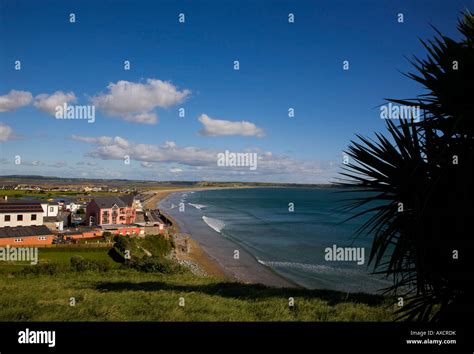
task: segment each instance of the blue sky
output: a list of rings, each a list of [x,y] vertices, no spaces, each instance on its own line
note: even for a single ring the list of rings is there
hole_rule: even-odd
[[[0,1],[0,174],[32,174],[67,177],[116,178],[164,180],[230,180],[316,183],[332,181],[342,161],[342,152],[357,133],[368,135],[385,129],[377,107],[386,98],[407,98],[422,93],[421,88],[400,73],[411,69],[406,57],[426,55],[418,38],[433,38],[432,24],[448,36],[458,38],[456,24],[462,10],[473,6],[470,1],[100,1]],[[49,111],[65,97],[75,97],[69,104],[96,106],[95,122],[56,119]],[[216,167],[216,154],[226,151],[258,153],[259,165],[255,172],[243,167]],[[185,23],[178,23],[178,13],[185,13]],[[295,23],[288,23],[288,13],[295,14]],[[131,70],[124,70],[124,60],[131,61]],[[295,108],[295,118],[288,117],[289,107]],[[75,13],[76,23],[69,23],[69,13]],[[124,164],[123,154],[131,157],[131,164]],[[185,109],[185,118],[177,116],[180,107]],[[15,70],[15,60],[21,60],[21,70]],[[234,71],[234,60],[240,61],[240,70]],[[349,61],[349,70],[343,71],[343,60]],[[397,22],[399,12],[404,15],[404,23]],[[14,164],[15,156],[21,156],[21,164]]]

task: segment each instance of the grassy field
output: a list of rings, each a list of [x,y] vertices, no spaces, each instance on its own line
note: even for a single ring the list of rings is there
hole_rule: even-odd
[[[327,290],[281,289],[225,281],[217,278],[196,276],[186,269],[173,270],[173,267],[158,268],[160,273],[143,264],[138,268],[113,261],[109,254],[109,249],[64,249],[53,248],[39,250],[40,265],[36,266],[0,264],[0,321],[389,321],[393,319],[394,304],[389,304],[384,297],[364,294],[350,294]],[[132,248],[132,254],[138,255],[142,260],[151,259],[137,251],[141,246],[160,260],[170,249],[164,238],[148,235],[146,239],[126,240],[115,245]],[[71,257],[85,261],[109,263],[105,270],[80,270],[71,266]],[[294,298],[294,307],[289,307],[289,298]],[[71,296],[75,299],[75,306],[70,305]],[[41,272],[30,272],[39,268]]]
[[[112,270],[103,274],[90,272],[69,272],[52,276],[46,275],[0,275],[0,321],[387,321],[392,319],[391,311],[380,297],[358,294],[348,296],[344,293],[332,291],[313,291],[301,289],[276,289],[263,286],[224,282],[216,279],[199,277],[190,273],[171,275],[148,273],[143,273],[128,270]],[[288,297],[294,297],[295,305],[293,309],[288,308]],[[70,297],[75,297],[76,305],[70,306]],[[179,306],[180,298],[184,298],[184,306]]]
[[[100,260],[106,262],[112,268],[116,268],[120,266],[120,264],[113,261],[109,255],[109,248],[81,248],[38,248],[38,259],[39,263],[54,263],[67,268],[70,264],[71,257],[76,256],[80,256],[86,259],[93,260]],[[8,262],[0,261],[0,274],[8,275],[13,272],[18,272],[26,266],[31,265],[29,261],[19,262]]]
[[[45,248],[43,249],[39,249],[38,256],[40,262],[47,262],[68,265],[70,264],[70,258],[74,256],[81,256],[87,259],[99,260],[103,260],[107,262],[112,266],[118,266],[118,264],[111,259],[108,254],[109,250],[108,248],[94,248],[90,249],[84,248],[78,248],[70,249],[66,248],[62,249],[58,248]]]
[[[50,191],[35,191],[13,190],[5,189],[0,191],[0,197],[19,198],[30,198],[39,199],[60,198],[62,197],[67,198],[71,198],[88,197],[87,193],[82,192],[78,192]],[[95,196],[116,196],[123,195],[123,193],[101,191],[97,192],[90,192]]]

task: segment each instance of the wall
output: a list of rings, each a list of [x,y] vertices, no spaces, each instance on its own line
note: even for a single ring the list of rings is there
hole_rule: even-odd
[[[109,232],[115,235],[130,235],[134,234],[143,236],[145,233],[143,228],[137,227],[126,227],[128,228],[112,229],[108,230],[104,230],[105,232]]]
[[[0,227],[11,226],[9,227],[24,226],[39,226],[43,224],[43,212],[32,212],[20,213],[0,213]],[[17,215],[23,215],[23,221],[17,221]],[[10,222],[5,222],[5,215],[10,215]],[[36,220],[34,221],[31,220],[31,215],[36,214]]]
[[[0,238],[0,246],[5,246],[9,245],[13,247],[14,246],[20,246],[39,245],[43,245],[52,244],[54,237],[53,235],[48,235],[44,236],[37,236],[19,237],[24,241],[22,242],[16,242],[14,237],[4,238]],[[40,237],[44,237],[47,239],[45,240],[39,240]]]
[[[41,206],[43,209],[45,218],[46,217],[54,217],[58,215],[59,211],[59,205],[55,204],[50,204],[42,203]]]

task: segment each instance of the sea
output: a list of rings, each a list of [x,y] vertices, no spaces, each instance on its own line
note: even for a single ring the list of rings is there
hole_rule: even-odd
[[[354,197],[356,192],[332,188],[249,188],[247,189],[226,189],[182,192],[174,193],[160,203],[160,207],[179,220],[185,220],[192,236],[192,229],[201,230],[205,228],[221,237],[226,238],[248,251],[258,262],[270,268],[283,277],[306,288],[313,289],[328,289],[351,292],[378,293],[391,284],[384,276],[372,274],[374,270],[368,265],[372,236],[353,237],[355,232],[368,217],[358,218],[343,222],[356,212],[344,212],[339,209],[344,204],[343,199]],[[328,260],[328,249],[333,249],[355,247],[364,253],[364,263],[353,260]]]

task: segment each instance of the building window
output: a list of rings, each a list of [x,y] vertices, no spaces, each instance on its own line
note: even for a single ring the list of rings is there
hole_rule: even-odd
[[[50,212],[53,212],[54,211],[54,207],[50,207]]]
[[[37,220],[37,215],[36,214],[32,214],[31,216],[31,220],[33,221]]]
[[[6,222],[10,222],[11,220],[11,216],[9,215],[5,215],[4,220]]]
[[[19,242],[17,243],[22,242],[23,242],[23,239],[21,238],[17,238],[16,237],[15,242]]]
[[[23,215],[19,214],[21,215],[17,215],[17,221],[23,221]]]

